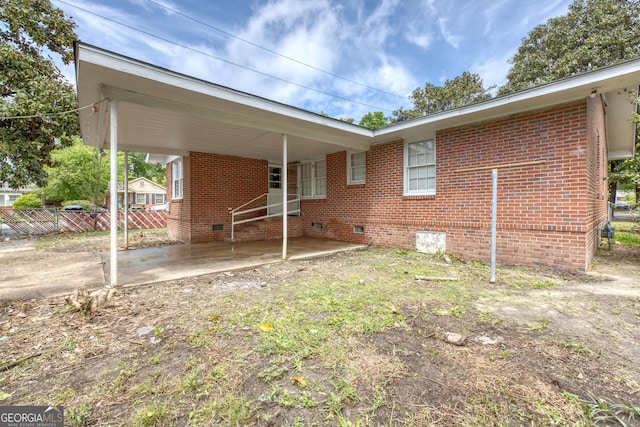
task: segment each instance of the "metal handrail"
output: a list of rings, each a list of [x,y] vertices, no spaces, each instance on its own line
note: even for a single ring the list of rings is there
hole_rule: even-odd
[[[239,209],[243,208],[243,207],[248,205],[258,200],[263,197],[268,196],[269,193],[265,193],[261,195],[256,197],[250,201],[247,202],[240,206],[236,208],[231,210],[230,213],[234,213]]]
[[[234,235],[235,225],[275,217],[283,216],[283,212],[281,211],[275,214],[271,214],[235,221],[236,217],[244,214],[275,207],[284,205],[282,202],[271,204],[249,209],[242,211],[237,210],[241,208],[247,206],[265,196],[268,196],[269,193],[265,193],[234,209],[230,210],[232,217],[231,226],[232,224],[231,233],[231,241],[234,242]],[[300,213],[299,203],[301,199],[297,194],[287,194],[287,197],[292,196],[296,196],[296,198],[291,200],[287,199],[287,204],[292,203],[298,203],[298,209],[288,210],[286,214],[291,214]]]

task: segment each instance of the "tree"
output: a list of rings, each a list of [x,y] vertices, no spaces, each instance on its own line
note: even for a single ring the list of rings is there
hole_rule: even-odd
[[[392,120],[388,117],[384,116],[383,112],[378,111],[372,113],[370,112],[364,115],[360,121],[358,125],[374,130],[388,125]]]
[[[44,190],[45,199],[61,202],[69,200],[91,200],[99,204],[104,200],[108,185],[109,177],[109,159],[105,156],[104,158],[99,155],[99,151],[94,147],[84,145],[77,137],[71,147],[55,149],[50,155],[54,165],[45,167],[48,178],[48,183]]]
[[[640,0],[575,0],[570,6],[566,15],[550,19],[544,24],[535,27],[523,41],[516,54],[510,61],[512,66],[507,76],[507,84],[501,87],[497,93],[502,95],[615,63],[623,60],[640,56]]]
[[[492,96],[490,92],[494,87],[485,88],[482,78],[477,74],[473,74],[466,71],[459,76],[451,80],[446,80],[443,86],[437,86],[430,83],[426,83],[424,88],[416,88],[409,97],[413,103],[413,109],[405,110],[401,108],[393,112],[397,122],[400,121],[444,111],[470,104],[483,101],[491,98]]]
[[[47,174],[43,166],[52,164],[51,153],[54,149],[72,145],[72,136],[78,134],[78,116],[73,110],[77,109],[77,100],[73,86],[68,82],[54,64],[51,55],[58,55],[66,65],[73,60],[72,42],[78,37],[74,34],[75,23],[59,9],[52,6],[49,0],[1,0],[0,8],[0,182],[8,182],[13,188],[33,184],[44,186]]]
[[[566,15],[550,19],[545,24],[535,27],[523,41],[516,54],[510,61],[512,65],[507,77],[508,83],[497,91],[502,95],[615,63],[640,56],[640,0],[574,0]],[[636,149],[636,158],[611,162],[609,166],[610,202],[615,201],[617,184],[639,188],[640,181],[640,152]]]
[[[144,177],[160,184],[164,186],[166,181],[166,167],[162,165],[146,163],[145,161],[146,153],[129,153],[128,159],[131,170],[131,177],[133,178]]]

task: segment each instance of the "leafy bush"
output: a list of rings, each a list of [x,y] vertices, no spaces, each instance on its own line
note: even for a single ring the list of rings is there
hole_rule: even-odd
[[[69,201],[65,201],[61,203],[62,207],[64,207],[70,205],[78,205],[82,206],[83,210],[89,211],[92,210],[92,204],[90,201],[86,200],[73,200]]]
[[[13,207],[16,209],[26,209],[41,208],[42,206],[41,200],[40,196],[34,193],[33,193],[23,195],[16,199],[13,203]]]

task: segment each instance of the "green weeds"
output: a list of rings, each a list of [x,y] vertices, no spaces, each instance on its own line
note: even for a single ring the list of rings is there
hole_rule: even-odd
[[[592,421],[597,425],[607,424],[611,422],[616,422],[625,427],[631,425],[635,425],[636,417],[640,420],[640,407],[628,403],[620,404],[611,404],[606,399],[589,394],[587,398],[582,400],[584,415],[588,421]],[[633,424],[626,424],[629,422],[633,422]]]

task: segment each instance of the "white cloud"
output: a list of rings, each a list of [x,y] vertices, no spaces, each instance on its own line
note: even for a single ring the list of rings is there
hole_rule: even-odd
[[[405,36],[408,41],[424,49],[428,49],[431,45],[434,39],[429,35],[425,34],[410,33]]]
[[[482,78],[485,87],[495,86],[499,87],[506,83],[506,76],[510,68],[510,64],[508,62],[515,52],[513,51],[508,51],[500,56],[488,58],[485,60],[481,59],[480,61],[475,63],[470,67],[471,72],[479,74]]]

